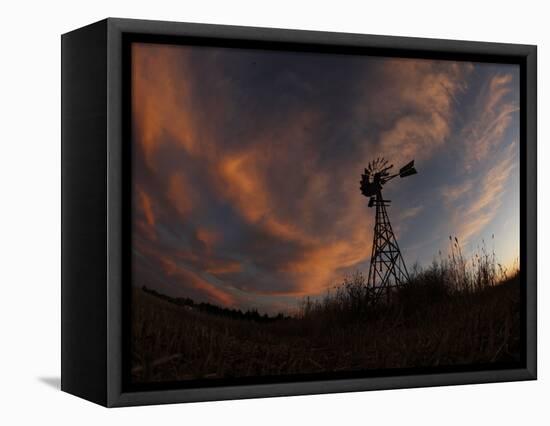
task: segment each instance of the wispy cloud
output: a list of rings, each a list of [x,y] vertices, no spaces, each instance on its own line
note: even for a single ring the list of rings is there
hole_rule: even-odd
[[[455,139],[457,143],[462,144],[462,150],[456,150],[457,159],[461,165],[458,169],[459,182],[442,186],[441,194],[445,204],[452,212],[455,231],[465,243],[477,236],[493,221],[499,212],[502,198],[506,192],[508,179],[517,163],[518,143],[506,137],[518,109],[515,97],[509,95],[516,94],[512,74],[498,72],[490,77],[482,84],[469,109],[463,114],[462,123]]]
[[[506,98],[512,91],[512,74],[496,74],[482,88],[472,112],[468,123],[463,129],[459,138],[463,141],[466,147],[465,167],[470,170],[488,158],[504,140],[504,136],[512,121],[513,115],[519,108],[514,99]]]
[[[467,180],[463,182],[453,185],[443,185],[441,189],[441,194],[444,200],[446,205],[452,206],[456,201],[470,194],[473,188],[474,183],[473,180]]]
[[[412,207],[404,210],[400,215],[399,217],[401,221],[403,221],[416,217],[419,213],[423,211],[424,207],[424,206],[420,205],[418,206]]]
[[[454,205],[454,222],[457,230],[457,234],[463,242],[467,242],[473,237],[479,234],[495,217],[500,210],[503,195],[505,194],[509,178],[517,163],[516,159],[517,155],[517,143],[512,143],[504,152],[498,160],[487,171],[479,180],[471,180],[457,190],[455,188],[455,193],[460,193],[462,197],[460,203]],[[468,191],[461,191],[468,186]],[[451,193],[454,189],[450,189]]]
[[[396,163],[405,162],[412,158],[423,160],[431,157],[436,154],[438,149],[447,142],[452,129],[454,118],[454,109],[457,97],[467,89],[467,78],[473,67],[471,63],[464,63],[426,60],[393,59],[385,61],[382,70],[384,80],[382,98],[375,96],[370,99],[368,108],[362,105],[361,109],[374,116],[381,124],[381,129],[376,150],[382,155],[392,159]]]

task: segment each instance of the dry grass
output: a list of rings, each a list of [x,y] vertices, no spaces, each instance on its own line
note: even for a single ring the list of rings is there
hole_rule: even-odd
[[[463,258],[457,241],[453,240],[454,252],[425,270],[415,270],[408,285],[393,294],[390,303],[372,305],[361,274],[355,274],[320,300],[304,299],[299,313],[294,317],[265,323],[217,316],[175,304],[139,289],[134,289],[132,331],[132,377],[135,382],[144,382],[317,373],[376,369],[445,366],[518,361],[520,352],[520,286],[518,273],[509,274],[495,266],[494,256],[479,257],[468,264]]]

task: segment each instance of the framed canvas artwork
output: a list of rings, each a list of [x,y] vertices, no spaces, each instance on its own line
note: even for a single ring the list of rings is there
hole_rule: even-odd
[[[62,36],[62,390],[107,406],[116,406],[536,379],[536,46],[390,37],[117,19],[110,18]]]

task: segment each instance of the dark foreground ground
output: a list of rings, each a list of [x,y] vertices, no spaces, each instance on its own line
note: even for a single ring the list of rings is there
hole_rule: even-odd
[[[389,305],[356,310],[352,305],[329,303],[314,305],[303,304],[299,317],[265,321],[230,318],[202,311],[194,307],[183,306],[140,289],[134,289],[132,304],[132,380],[137,383],[196,379],[223,378],[351,371],[371,369],[446,366],[519,361],[520,351],[520,304],[519,279],[515,277],[499,285],[472,292],[439,293],[424,289],[410,289]]]

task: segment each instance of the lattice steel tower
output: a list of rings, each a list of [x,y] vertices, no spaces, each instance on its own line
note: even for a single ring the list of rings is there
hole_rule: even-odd
[[[414,164],[414,160],[400,169],[398,173],[392,174],[388,171],[394,166],[388,164],[387,160],[379,158],[368,164],[360,181],[362,194],[370,199],[368,207],[376,207],[374,232],[370,264],[367,285],[372,292],[375,302],[385,295],[389,301],[392,290],[406,283],[409,278],[408,272],[390,222],[386,207],[390,204],[391,200],[384,200],[382,196],[382,188],[385,183],[398,176],[403,178],[417,173]]]

